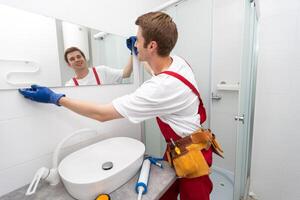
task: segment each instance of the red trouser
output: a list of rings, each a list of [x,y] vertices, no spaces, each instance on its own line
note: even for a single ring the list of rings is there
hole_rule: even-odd
[[[210,194],[213,188],[213,185],[208,175],[204,176],[203,176],[195,178],[178,178],[173,184],[164,194],[160,199],[161,200],[177,200],[177,197],[179,193],[180,195],[180,200],[210,200]],[[210,167],[212,163],[212,148],[211,148],[207,151],[202,151],[203,154]]]

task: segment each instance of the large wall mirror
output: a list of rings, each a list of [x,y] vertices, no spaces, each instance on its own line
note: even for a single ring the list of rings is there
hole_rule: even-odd
[[[97,30],[83,26],[36,14],[3,5],[0,5],[0,24],[1,30],[0,45],[0,89],[15,89],[21,87],[26,87],[32,84],[38,84],[50,87],[94,85],[133,83],[132,67],[130,63],[131,56],[129,51],[126,46],[126,39],[125,37]],[[67,49],[71,51],[66,57],[64,55]],[[83,55],[75,49],[80,49]]]

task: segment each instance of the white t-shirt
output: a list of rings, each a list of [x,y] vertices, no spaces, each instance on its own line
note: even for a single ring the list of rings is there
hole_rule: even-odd
[[[124,117],[134,123],[137,123],[152,118],[159,117],[164,122],[170,125],[171,128],[179,135],[183,137],[192,133],[200,127],[200,115],[198,115],[199,98],[193,93],[189,87],[175,77],[165,74],[159,74],[144,82],[134,93],[115,99],[112,103],[116,110]],[[173,61],[168,70],[175,72],[183,76],[197,88],[197,87],[194,75],[191,69],[185,60],[177,56],[171,56]]]
[[[100,80],[100,84],[114,84],[121,83],[123,78],[123,69],[116,69],[102,65],[100,66],[95,67]],[[79,85],[97,85],[97,83],[96,78],[92,69],[93,68],[89,68],[89,72],[87,76],[82,79],[76,79]],[[66,82],[65,86],[75,86],[73,79],[71,79],[67,82]]]

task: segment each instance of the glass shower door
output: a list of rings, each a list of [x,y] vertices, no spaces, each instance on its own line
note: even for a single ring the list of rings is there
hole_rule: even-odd
[[[237,122],[237,136],[236,159],[235,172],[234,195],[234,200],[241,200],[246,199],[249,190],[250,180],[251,153],[253,126],[254,109],[255,97],[256,76],[257,50],[258,48],[256,38],[257,28],[257,20],[255,8],[255,2],[252,0],[246,0],[245,24],[244,41],[243,63],[241,69],[241,83],[239,101],[239,112],[235,119]]]

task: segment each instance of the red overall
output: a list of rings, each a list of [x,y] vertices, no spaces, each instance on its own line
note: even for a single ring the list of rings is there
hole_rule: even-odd
[[[208,175],[195,178],[178,178],[168,190],[164,194],[159,200],[177,200],[178,193],[180,193],[180,200],[210,200],[210,194],[212,190],[213,186],[211,181]],[[206,120],[206,115],[200,95],[194,86],[186,79],[180,75],[174,72],[169,71],[165,71],[161,73],[164,73],[170,75],[180,80],[192,90],[198,97],[200,102],[199,105],[198,114],[200,115],[201,119],[199,123],[201,124]],[[175,141],[182,138],[176,134],[170,126],[162,121],[157,117],[157,122],[164,137],[166,142],[170,142],[170,137]],[[202,150],[203,155],[205,158],[209,166],[213,165],[212,164],[212,147],[208,150]]]
[[[100,83],[100,79],[95,67],[92,68],[97,84],[98,85],[102,84]],[[75,85],[75,86],[79,86],[79,84],[76,78],[74,76],[72,79]]]

